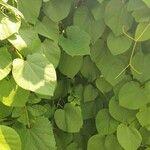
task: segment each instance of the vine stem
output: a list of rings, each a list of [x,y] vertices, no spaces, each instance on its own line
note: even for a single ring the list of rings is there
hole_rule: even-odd
[[[134,38],[129,35],[125,32],[124,27],[122,28],[123,32],[128,38],[133,40],[134,42],[130,57],[128,65],[114,78],[116,79],[129,67],[133,69],[136,73],[140,74],[142,73],[135,69],[135,68],[132,64],[132,60],[134,55],[137,44],[139,40],[150,26],[150,23],[149,23],[142,32],[137,39]]]
[[[28,128],[31,128],[31,125],[29,119],[28,111],[26,106],[24,106],[25,113],[27,121],[27,124]]]

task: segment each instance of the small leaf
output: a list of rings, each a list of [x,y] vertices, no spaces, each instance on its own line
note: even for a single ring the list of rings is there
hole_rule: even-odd
[[[123,86],[120,90],[119,95],[119,104],[124,107],[126,108],[135,110],[140,108],[144,106],[148,103],[150,102],[150,100],[147,98],[145,90],[142,88],[140,86],[137,82],[131,81],[129,82],[128,82],[125,84]]]
[[[87,150],[98,150],[102,149],[103,150],[107,150],[105,147],[104,143],[105,141],[105,137],[97,134],[97,135],[92,136],[89,140],[88,143]]]
[[[42,52],[45,56],[49,62],[53,64],[55,68],[57,67],[60,60],[61,51],[60,50],[59,46],[54,42],[50,40],[46,39],[42,44],[41,46],[41,50]]]
[[[132,40],[127,37],[123,35],[121,36],[117,36],[117,37],[112,33],[110,33],[107,38],[107,44],[110,51],[113,55],[117,55],[123,53],[128,50],[131,46],[132,42]]]
[[[119,103],[115,98],[114,96],[109,102],[109,111],[111,116],[118,121],[122,122],[123,123],[131,123],[134,119],[135,121],[137,111],[130,110],[123,107],[119,105]]]
[[[49,2],[45,3],[44,8],[44,12],[46,15],[48,17],[55,22],[58,22],[62,20],[67,17],[70,11],[71,5],[72,0],[50,0]]]
[[[11,56],[7,50],[7,48],[5,47],[1,47],[0,50],[0,80],[1,80],[7,76],[9,74],[11,70],[11,66],[12,60]]]
[[[100,135],[106,135],[111,134],[115,132],[119,123],[110,116],[108,109],[103,109],[99,111],[96,117],[96,127]]]
[[[136,128],[132,127],[129,127],[123,124],[120,124],[117,129],[117,138],[121,146],[126,150],[137,150],[140,145],[142,141],[142,138],[139,132]]]
[[[143,23],[139,23],[136,29],[135,35],[135,39],[139,41],[145,41],[150,39],[150,23],[149,22],[145,22]]]
[[[148,127],[150,130],[150,118],[149,120],[150,112],[150,107],[147,107],[143,108],[138,112],[136,116],[138,120],[142,127]]]
[[[84,59],[80,56],[75,56],[73,57],[64,52],[62,52],[60,60],[59,65],[58,67],[61,72],[62,73],[70,78],[73,78],[79,71],[81,67],[83,60]]]
[[[139,81],[144,82],[150,79],[150,70],[148,69],[150,64],[150,54],[145,54],[147,55],[143,54],[143,53],[142,51],[138,51],[134,56],[132,60],[132,64],[136,70],[138,70],[139,73],[135,72],[135,70],[131,69],[133,76],[133,77]]]
[[[80,27],[75,26],[71,26],[66,29],[67,37],[68,38],[66,38],[62,36],[60,36],[59,43],[61,47],[62,47],[65,52],[72,56],[86,55],[90,54],[90,48],[89,46],[90,42],[90,38],[89,34],[79,28]]]
[[[42,22],[38,21],[35,27],[38,33],[43,36],[55,41],[58,41],[59,32],[58,23],[56,23],[51,20],[47,17],[44,17],[42,21],[40,21]]]
[[[82,116],[81,114],[81,110],[79,106],[75,106],[72,104],[67,103],[64,108],[65,109],[57,109],[54,115],[54,118],[57,126],[62,130],[70,133],[74,133],[79,132],[83,124]]]
[[[115,150],[123,150],[123,149],[118,142],[117,138],[113,133],[112,135],[108,135],[105,139],[105,146],[107,150],[112,150],[112,148]]]

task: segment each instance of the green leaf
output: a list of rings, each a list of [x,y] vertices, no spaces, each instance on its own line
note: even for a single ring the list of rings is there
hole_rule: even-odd
[[[110,33],[107,38],[107,44],[110,51],[113,55],[117,55],[123,53],[128,50],[131,46],[132,42],[133,41],[124,35],[118,36],[117,37],[112,33]]]
[[[78,26],[89,34],[93,43],[97,41],[97,39],[101,37],[105,29],[105,25],[103,19],[99,20],[95,20],[92,15],[89,9],[85,6],[82,6],[78,8],[77,9],[74,15],[73,21],[74,25],[77,25]]]
[[[93,61],[94,61],[98,68],[101,72],[106,81],[108,81],[111,85],[115,86],[118,83],[125,78],[125,72],[124,72],[118,77],[117,77],[123,69],[127,66],[128,62],[128,56],[125,54],[114,56],[113,56],[104,44],[105,43],[101,40],[99,40],[92,46],[91,53],[91,57]]]
[[[70,11],[71,5],[72,0],[51,0],[47,3],[45,3],[44,8],[44,12],[46,15],[48,17],[55,22],[58,22],[62,20],[67,17]]]
[[[0,119],[4,118],[10,115],[12,110],[12,108],[5,105],[1,102],[0,103]]]
[[[81,110],[79,106],[74,106],[74,105],[70,103],[66,103],[68,104],[65,104],[64,109],[57,109],[54,115],[54,118],[57,126],[62,130],[66,132],[73,133],[79,132],[83,124],[82,116],[81,114]]]
[[[93,81],[99,76],[100,72],[97,67],[91,60],[89,56],[85,56],[87,57],[84,57],[83,62],[83,64],[80,70],[81,74],[89,81]]]
[[[52,63],[56,69],[56,66],[57,68],[60,58],[61,52],[59,46],[54,42],[47,39],[42,43],[41,48],[41,50],[43,54],[44,54],[48,61]]]
[[[59,43],[61,47],[62,47],[65,52],[72,56],[85,55],[91,54],[90,53],[90,48],[89,46],[90,42],[90,38],[89,34],[79,28],[80,27],[74,26],[70,26],[66,29],[67,37],[66,39],[63,35],[60,36]]]
[[[119,105],[119,103],[115,98],[114,96],[109,102],[109,111],[111,116],[118,121],[122,122],[123,123],[131,123],[134,119],[135,121],[136,116],[135,116],[137,112],[137,111],[130,110],[123,107]]]
[[[12,59],[10,53],[8,52],[6,47],[1,47],[0,50],[0,80],[1,80],[7,76],[10,72],[11,71],[11,67]]]
[[[70,78],[73,78],[79,71],[81,67],[83,60],[84,59],[80,56],[75,56],[73,57],[69,55],[66,53],[62,52],[60,60],[59,65],[58,67],[61,72],[62,73]]]
[[[106,93],[112,90],[112,85],[106,81],[103,77],[99,76],[101,77],[97,78],[96,82],[96,86],[101,92]]]
[[[150,1],[148,0],[141,0],[147,5],[150,9]]]
[[[33,123],[31,124],[31,128],[28,128],[30,129],[20,126],[16,126],[18,132],[21,138],[22,144],[22,150],[56,150],[56,145],[53,133],[52,126],[48,119],[43,117],[41,117],[36,119],[35,119]]]
[[[35,105],[31,106],[28,106],[27,109],[32,115],[36,117],[44,115],[47,111],[47,110],[44,106],[40,105]]]
[[[5,80],[1,80],[0,83],[0,92],[1,90],[0,97],[0,101],[4,104],[8,106],[22,107],[26,105],[24,104],[28,101],[29,91],[27,91],[21,88],[17,85],[13,79],[8,80],[4,79]]]
[[[98,4],[96,3],[94,7],[93,7],[91,11],[93,16],[95,17],[93,18],[97,21],[98,20],[104,19],[104,13],[106,5],[105,1],[104,3],[100,4]]]
[[[143,22],[149,22],[150,20],[150,10],[142,1],[142,0],[141,1],[141,3],[139,5],[135,6],[135,10],[133,11],[132,15],[135,19],[135,21],[140,23],[141,22],[145,23]]]
[[[84,99],[85,104],[87,102],[94,101],[98,95],[98,90],[90,84],[88,84],[88,85],[84,87],[83,97]]]
[[[96,0],[100,3],[101,3],[105,0]]]
[[[115,132],[119,123],[110,116],[109,111],[108,109],[103,109],[99,111],[96,117],[96,125],[97,131],[98,131],[100,135],[106,135],[111,134]]]
[[[144,108],[143,108],[138,112],[136,116],[138,120],[142,127],[148,127],[146,128],[150,129],[150,118],[149,120],[150,112],[150,107],[146,107]]]
[[[0,40],[4,40],[6,39],[15,33],[17,33],[20,27],[21,23],[21,21],[16,19],[12,17],[11,19],[11,17],[7,17],[0,13],[0,30],[1,32],[0,36]]]
[[[118,142],[117,138],[113,133],[112,135],[108,135],[105,139],[105,146],[107,150],[112,150],[112,148],[115,150],[123,150],[123,149]]]
[[[35,29],[29,26],[30,27],[25,27],[27,26],[23,27],[19,30],[19,33],[12,36],[8,39],[11,44],[24,55],[27,56],[25,55],[31,54],[38,51],[39,48],[40,50],[41,43],[40,38],[39,40],[38,34]]]
[[[139,131],[142,137],[142,144],[145,145],[150,145],[150,130],[149,132],[146,128],[142,127],[141,127]]]
[[[89,139],[88,143],[87,150],[106,150],[104,143],[105,143],[105,137],[98,134],[93,136]]]
[[[150,23],[149,22],[145,22],[143,23],[139,23],[136,29],[135,35],[135,39],[139,41],[145,41],[150,39]]]
[[[134,56],[132,60],[132,64],[136,70],[138,70],[139,73],[135,72],[132,68],[131,70],[134,78],[142,82],[144,82],[150,79],[150,70],[148,69],[150,64],[150,54],[146,54],[145,56],[142,52],[143,51],[138,51],[140,52],[137,52]]]
[[[29,90],[42,95],[53,96],[54,91],[56,86],[56,74],[55,70],[53,66],[43,55],[39,53],[34,53],[36,54],[28,55],[27,60],[24,61],[24,60],[18,58],[13,60],[13,68],[12,73],[15,80],[18,85],[24,89]]]
[[[23,1],[25,0],[19,0],[18,3],[18,8],[23,14],[26,20],[30,23],[35,24],[39,15],[41,6],[42,4],[42,0],[38,0],[34,1],[27,0]]]
[[[0,149],[3,150],[21,150],[21,141],[19,136],[15,130],[9,127],[2,125],[0,125]]]
[[[117,138],[121,146],[126,150],[137,150],[140,145],[142,141],[142,138],[139,132],[136,128],[132,127],[129,127],[123,124],[120,124],[117,129]]]
[[[47,17],[44,17],[42,21],[40,21],[42,22],[38,21],[35,27],[38,33],[43,36],[55,41],[58,41],[59,32],[58,23],[56,23],[51,20]]]
[[[120,88],[119,97],[119,104],[124,107],[126,108],[135,110],[141,108],[146,105],[146,104],[150,102],[150,100],[147,98],[145,90],[142,88],[140,86],[138,82],[131,81],[123,85],[121,89]]]
[[[130,29],[133,20],[131,16],[128,12],[124,1],[116,0],[110,0],[105,9],[105,22],[107,26],[111,29],[116,36],[121,35],[123,32],[122,28],[124,27],[126,31]]]

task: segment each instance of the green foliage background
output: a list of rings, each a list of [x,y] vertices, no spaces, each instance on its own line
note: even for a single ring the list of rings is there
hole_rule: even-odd
[[[0,150],[150,150],[150,0],[0,0]]]

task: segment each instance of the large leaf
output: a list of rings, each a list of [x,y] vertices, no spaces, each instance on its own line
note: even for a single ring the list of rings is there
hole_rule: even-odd
[[[70,133],[74,133],[79,132],[83,124],[82,116],[81,114],[81,110],[79,106],[75,106],[72,104],[67,103],[64,108],[65,109],[57,109],[54,115],[55,121],[57,126],[62,130]]]
[[[18,2],[18,6],[19,10],[23,13],[24,16],[27,21],[33,24],[35,24],[39,15],[42,2],[42,0],[38,0],[34,1],[27,0],[23,1],[25,0],[19,0]]]
[[[21,141],[19,136],[15,130],[9,127],[2,125],[0,125],[0,149],[3,150],[21,150]]]
[[[150,1],[148,0],[143,0],[143,1],[150,9]]]
[[[43,55],[39,53],[36,53],[32,55],[28,55],[27,60],[25,61],[19,58],[14,60],[13,63],[13,68],[12,73],[15,80],[18,85],[24,89],[32,91],[39,94],[50,96],[52,96],[54,92],[56,84],[56,74],[55,70],[53,66]]]
[[[22,144],[22,150],[56,150],[56,145],[53,133],[52,126],[47,118],[41,117],[36,119],[35,119],[33,123],[31,123],[31,128],[28,129],[28,128],[17,126],[17,130],[21,138]]]
[[[124,1],[116,0],[111,0],[107,5],[105,9],[105,21],[106,25],[110,27],[110,28],[116,36],[121,34],[123,33],[122,29],[124,26],[125,30],[129,30],[132,24],[133,19],[132,18],[130,14],[128,12],[126,8],[125,2]]]
[[[134,109],[132,110],[142,108],[144,106],[148,103],[150,102],[150,98],[149,100],[148,97],[147,98],[146,93],[144,89],[140,87],[139,83],[133,81],[129,81],[131,82],[128,82],[125,84],[123,86],[120,90],[119,95],[119,104],[124,107],[130,109]]]
[[[1,49],[0,47],[0,80],[1,80],[7,76],[10,72],[11,70],[11,66],[12,60],[11,56],[7,50],[7,48],[6,47],[2,47]]]
[[[117,138],[121,146],[126,150],[138,150],[136,149],[140,146],[142,139],[142,138],[140,134],[137,129],[133,127],[129,127],[123,124],[120,124],[117,129]]]
[[[27,91],[21,88],[17,85],[13,79],[8,80],[4,79],[1,81],[0,82],[0,92],[1,90],[0,97],[0,101],[2,101],[2,103],[8,106],[22,107],[26,105],[24,104],[28,101],[29,91]]]
[[[49,2],[45,4],[44,11],[44,12],[46,15],[48,17],[55,22],[58,22],[64,19],[65,18],[66,18],[70,11],[71,5],[72,0],[50,0]]]
[[[65,52],[72,56],[82,55],[86,55],[90,53],[90,48],[89,46],[90,42],[90,38],[89,34],[79,28],[80,27],[75,26],[71,26],[66,29],[67,37],[66,39],[64,36],[62,36],[60,37],[59,42],[60,46],[62,47]]]
[[[100,135],[106,135],[114,133],[116,131],[118,124],[118,122],[111,117],[109,113],[108,109],[103,109],[99,111],[96,117],[96,127]]]
[[[0,13],[0,32],[1,32],[0,36],[0,40],[3,40],[9,37],[15,33],[17,33],[20,27],[21,23],[21,21],[14,18],[9,17],[11,18],[9,18],[5,16]]]

